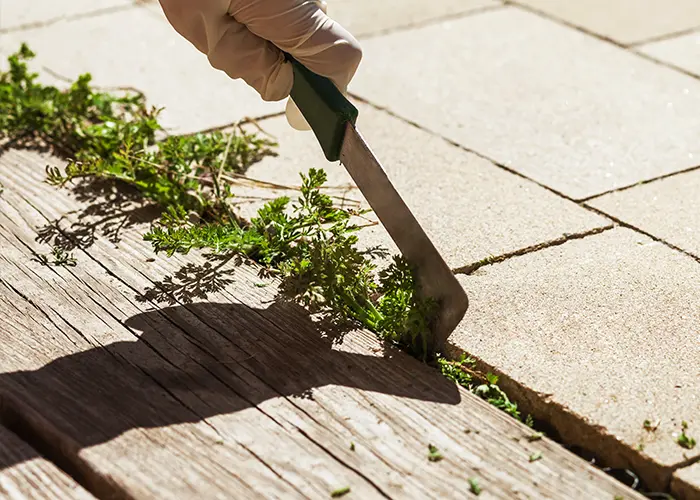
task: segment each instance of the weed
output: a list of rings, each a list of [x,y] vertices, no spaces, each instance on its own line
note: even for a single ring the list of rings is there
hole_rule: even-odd
[[[428,456],[428,460],[432,462],[436,462],[440,461],[444,458],[443,456],[435,446],[431,444],[430,443],[428,447],[429,451]]]
[[[470,486],[470,491],[476,495],[479,496],[482,490],[481,486],[480,486],[477,478],[470,478],[469,477],[468,482]]]
[[[658,428],[660,424],[660,421],[658,420],[654,422],[650,420],[646,419],[643,423],[643,428],[647,431],[651,432],[655,432]]]
[[[531,414],[527,414],[529,415],[526,417],[524,424],[531,428],[535,427],[534,426],[534,419]]]
[[[529,457],[529,462],[531,462],[531,463],[539,460],[542,459],[543,455],[544,454],[540,451],[539,451],[532,453]]]
[[[476,361],[463,354],[460,359],[456,361],[452,361],[442,357],[437,357],[437,363],[443,375],[469,390],[517,419],[521,419],[517,404],[511,401],[498,385],[498,377],[490,373],[483,374],[475,369]]]
[[[689,436],[686,432],[688,428],[688,425],[686,421],[682,421],[682,430],[681,434],[677,437],[677,443],[682,447],[688,449],[693,449],[696,445],[696,440],[692,437]]]
[[[529,442],[533,442],[541,440],[544,436],[544,433],[540,432],[536,432],[526,437]]]
[[[39,83],[26,64],[35,54],[23,43],[18,52],[8,57],[9,71],[0,73],[0,139],[13,145],[49,150],[68,159],[65,168],[47,167],[47,182],[61,188],[79,180],[104,180],[132,186],[146,199],[163,209],[159,219],[144,236],[158,254],[186,254],[195,249],[206,249],[224,261],[234,256],[246,256],[263,266],[266,273],[281,278],[281,291],[315,312],[321,312],[336,322],[353,322],[369,329],[424,361],[436,361],[445,375],[518,419],[517,407],[498,386],[498,376],[475,372],[472,360],[448,361],[431,352],[430,327],[438,305],[421,295],[411,267],[399,256],[378,273],[374,258],[384,253],[376,249],[362,251],[356,247],[359,226],[352,222],[365,212],[333,206],[332,198],[322,192],[326,173],[312,168],[303,178],[297,201],[284,197],[268,202],[251,221],[242,220],[232,209],[237,182],[251,164],[272,153],[276,144],[236,126],[232,131],[161,138],[165,133],[158,120],[160,110],[147,107],[143,95],[133,93],[113,94],[94,90],[89,73],[81,76],[65,91]],[[64,249],[53,249],[53,261],[43,255],[43,262],[72,266],[76,260]],[[215,275],[207,283],[196,283],[205,292],[217,283]],[[176,289],[174,282],[165,288]]]
[[[339,488],[331,492],[331,497],[336,498],[342,497],[343,496],[350,492],[351,490],[349,486],[344,486],[346,487]]]

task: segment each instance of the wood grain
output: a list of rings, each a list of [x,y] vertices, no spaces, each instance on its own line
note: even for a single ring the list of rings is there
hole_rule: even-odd
[[[37,452],[4,427],[0,425],[0,498],[11,500],[31,500],[63,498],[85,500],[95,498],[67,475],[50,462],[38,456]]]
[[[350,331],[341,338],[311,320],[301,307],[276,299],[276,282],[259,278],[256,266],[208,260],[200,255],[155,259],[142,237],[149,209],[122,199],[112,213],[104,210],[84,192],[71,193],[42,184],[44,164],[58,161],[34,153],[10,151],[0,158],[0,180],[7,188],[0,200],[0,315],[8,320],[8,328],[0,333],[0,393],[11,394],[33,433],[53,443],[97,489],[115,496],[139,498],[172,498],[197,495],[245,498],[327,498],[331,490],[350,485],[349,498],[466,498],[469,478],[478,476],[485,498],[642,498],[549,440],[527,441],[530,430],[410,357],[382,345],[371,332]],[[76,267],[45,267],[31,258],[49,248],[43,241],[57,223],[60,236],[78,243]],[[435,444],[445,456],[439,463],[427,460],[428,444]],[[542,451],[544,459],[530,464],[529,455]]]

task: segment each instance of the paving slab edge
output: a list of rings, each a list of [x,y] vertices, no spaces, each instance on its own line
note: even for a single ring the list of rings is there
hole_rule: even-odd
[[[674,476],[675,471],[700,463],[700,455],[673,466],[663,466],[641,452],[635,450],[607,431],[604,426],[592,424],[587,418],[574,412],[560,403],[551,400],[552,395],[538,392],[512,378],[508,374],[452,343],[448,341],[445,356],[449,359],[458,359],[464,355],[476,360],[476,368],[484,373],[491,372],[499,377],[499,386],[517,405],[522,414],[530,414],[539,424],[543,424],[556,434],[548,437],[583,458],[583,454],[592,454],[596,460],[596,465],[618,469],[628,469],[634,472],[650,491],[666,492],[679,490],[682,494],[674,500],[691,500],[700,498],[700,489]]]
[[[700,485],[690,483],[676,474],[674,474],[672,478],[670,487],[671,495],[680,500],[690,500],[697,499],[700,495]],[[700,465],[700,459],[695,463]]]

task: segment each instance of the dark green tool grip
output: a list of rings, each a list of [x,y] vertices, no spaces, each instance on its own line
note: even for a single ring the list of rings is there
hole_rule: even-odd
[[[341,147],[343,143],[346,125],[349,121],[354,125],[358,116],[358,109],[347,100],[334,84],[328,79],[312,72],[288,54],[285,54],[287,61],[292,64],[294,73],[294,82],[291,92],[291,96],[313,131],[319,142],[327,159],[332,162],[339,160]]]

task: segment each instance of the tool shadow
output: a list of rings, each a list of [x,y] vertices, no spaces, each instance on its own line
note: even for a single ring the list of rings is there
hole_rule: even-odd
[[[3,423],[48,456],[60,449],[58,460],[66,461],[65,468],[70,469],[80,450],[109,441],[132,429],[165,427],[188,422],[197,423],[214,416],[233,414],[272,399],[286,397],[295,405],[298,399],[313,400],[318,390],[332,386],[450,405],[460,403],[460,393],[456,386],[437,371],[392,348],[373,355],[358,342],[337,343],[308,318],[307,314],[296,304],[278,300],[261,309],[230,303],[200,303],[161,308],[131,317],[123,323],[135,334],[133,341],[121,341],[59,358],[38,369],[0,374],[0,413]],[[0,470],[14,465],[18,461],[0,454]]]

